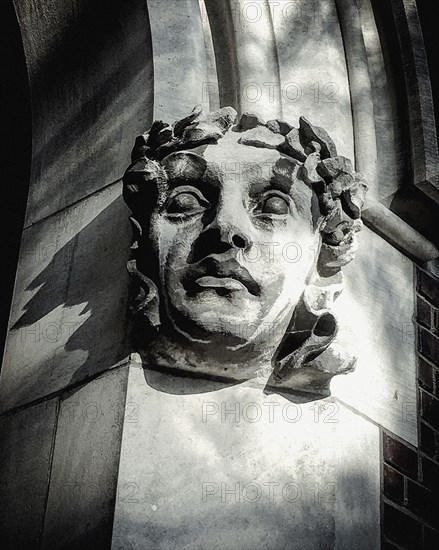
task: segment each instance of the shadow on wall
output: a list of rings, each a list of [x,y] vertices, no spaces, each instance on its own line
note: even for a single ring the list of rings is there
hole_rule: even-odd
[[[129,156],[134,136],[145,128],[152,117],[153,101],[153,60],[147,3],[143,0],[114,0],[92,3],[82,0],[49,6],[43,0],[36,0],[32,5],[22,0],[16,0],[18,18],[20,22],[29,71],[33,104],[33,166],[27,222],[32,223],[82,198],[101,186],[116,181],[122,174]]]
[[[128,275],[126,271],[126,264],[130,251],[130,228],[127,218],[129,214],[120,196],[55,252],[49,264],[27,286],[26,291],[38,290],[26,305],[25,311],[11,329],[11,334],[21,332],[22,347],[26,348],[23,367],[15,371],[15,378],[24,377],[21,381],[17,380],[15,390],[22,398],[31,400],[93,376],[111,367],[125,358],[128,352],[126,333],[126,313],[128,293]],[[88,199],[82,208],[92,210],[93,206]]]

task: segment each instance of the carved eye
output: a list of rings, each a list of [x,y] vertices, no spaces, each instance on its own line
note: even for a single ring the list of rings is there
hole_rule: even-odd
[[[168,200],[166,207],[166,212],[170,215],[180,216],[196,214],[202,212],[209,206],[209,202],[204,197],[198,189],[184,186],[176,189]]]
[[[287,215],[290,211],[290,202],[288,197],[281,194],[271,194],[264,197],[261,202],[260,211],[262,214],[283,215]]]

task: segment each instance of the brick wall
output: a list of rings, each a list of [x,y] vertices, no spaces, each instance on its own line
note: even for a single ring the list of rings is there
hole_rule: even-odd
[[[410,550],[439,550],[439,446],[438,442],[439,426],[439,279],[426,271],[416,267],[416,292],[417,310],[416,315],[418,358],[417,368],[419,448],[413,447],[390,433],[383,430],[382,437],[383,460],[382,475],[382,520],[383,550],[405,549]]]

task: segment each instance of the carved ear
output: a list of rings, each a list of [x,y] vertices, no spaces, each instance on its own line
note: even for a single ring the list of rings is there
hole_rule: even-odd
[[[277,383],[281,383],[290,379],[293,374],[294,370],[304,367],[309,360],[323,352],[334,340],[338,331],[338,324],[335,316],[331,313],[326,311],[316,318],[311,330],[300,330],[294,331],[286,335],[274,359],[274,365],[273,376]]]
[[[344,284],[341,271],[337,271],[333,276],[324,278],[315,273],[311,276],[298,304],[295,310],[290,326],[273,358],[273,364],[272,383],[280,384],[303,391],[328,394],[328,384],[331,377],[315,368],[314,360],[327,350],[335,340],[338,333],[338,322],[336,317],[331,311],[332,305],[343,289]],[[309,369],[306,374],[297,374],[304,369]],[[295,382],[291,386],[293,378]]]

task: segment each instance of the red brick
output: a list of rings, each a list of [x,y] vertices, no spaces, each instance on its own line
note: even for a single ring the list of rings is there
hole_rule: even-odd
[[[383,433],[383,450],[384,460],[403,473],[416,480],[418,472],[418,462],[417,453],[402,443],[386,433]]]
[[[427,393],[421,390],[421,417],[427,422],[435,429],[439,429],[439,400]]]
[[[422,547],[422,530],[421,523],[407,514],[385,503],[383,520],[384,526],[384,533],[387,538],[409,550],[420,550]]]
[[[417,274],[418,284],[418,291],[427,298],[429,302],[433,304],[437,307],[439,307],[439,284],[438,280],[426,273],[418,270]]]
[[[404,479],[403,475],[397,472],[396,470],[385,464],[384,465],[383,477],[384,487],[384,494],[391,500],[396,503],[400,504],[404,504]]]
[[[433,391],[433,367],[423,359],[420,357],[418,357],[418,379],[421,386],[431,392]]]
[[[407,491],[407,506],[409,510],[431,524],[435,522],[439,513],[439,508],[437,500],[432,492],[418,484],[408,480]]]
[[[416,319],[418,323],[423,325],[430,329],[432,326],[432,313],[430,304],[422,298],[423,297],[418,296],[417,301],[417,305],[416,309],[417,311]]]
[[[436,435],[433,429],[427,425],[422,421],[420,424],[420,435],[419,448],[424,452],[429,455],[434,457],[436,453]]]
[[[439,339],[429,332],[421,328],[419,333],[420,337],[420,342],[421,350],[422,354],[430,360],[437,365],[439,361]]]

